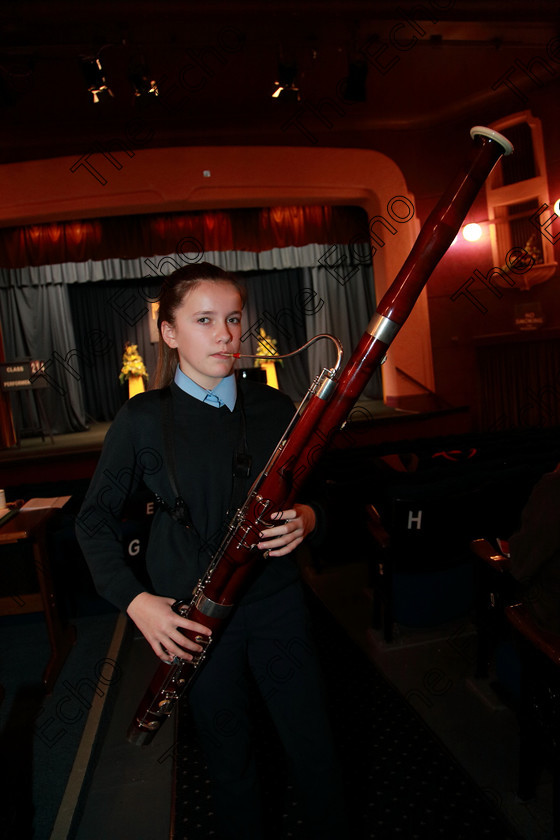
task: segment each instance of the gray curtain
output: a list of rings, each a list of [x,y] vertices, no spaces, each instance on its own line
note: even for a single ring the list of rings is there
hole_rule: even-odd
[[[219,265],[226,270],[234,272],[269,271],[317,265],[325,262],[336,265],[339,261],[339,254],[350,252],[350,262],[360,258],[356,252],[363,246],[351,249],[343,245],[321,245],[312,243],[301,247],[290,246],[261,252],[238,251],[218,252],[194,252],[127,259],[86,260],[82,262],[12,268],[0,267],[0,287],[17,286],[36,286],[43,285],[143,279],[150,283],[170,272],[173,266],[196,263],[202,260]],[[154,266],[165,266],[165,271],[153,273]],[[337,266],[332,273],[339,273],[341,269]]]
[[[305,291],[303,283],[303,268],[261,273],[249,273],[245,276],[248,298],[243,316],[242,353],[266,353],[267,349],[259,339],[259,330],[264,329],[265,333],[277,342],[278,353],[282,355],[296,350],[306,342],[309,318],[305,309]],[[276,364],[279,388],[288,394],[295,402],[299,402],[305,394],[310,384],[309,364],[307,353],[303,352]],[[245,360],[247,368],[252,365],[252,360]]]
[[[102,283],[73,284],[68,286],[69,299],[79,352],[84,360],[82,381],[85,407],[88,416],[97,421],[111,421],[121,406],[128,398],[128,383],[120,384],[119,377],[126,342],[136,345],[145,364],[149,378],[147,387],[153,383],[157,359],[157,343],[151,342],[148,300],[156,300],[160,287],[139,287],[138,283],[120,281],[116,283]]]
[[[98,370],[99,356],[109,360],[108,343],[114,342],[114,353],[121,354],[124,337],[115,333],[106,317],[109,311],[106,306],[100,316],[99,326],[95,328],[94,310],[87,307],[83,318],[77,320],[79,285],[97,286],[97,281],[110,280],[141,286],[160,281],[155,277],[146,278],[144,258],[133,260],[113,260],[0,270],[0,317],[2,321],[7,359],[29,357],[45,361],[45,379],[50,386],[42,391],[53,432],[58,433],[84,430],[89,415],[96,419],[100,402],[85,407],[84,393],[93,388],[89,380],[93,362]],[[348,355],[360,338],[375,308],[373,273],[369,253],[364,256],[344,245],[311,245],[300,248],[276,249],[263,253],[233,252],[205,254],[203,258],[246,276],[249,299],[244,321],[244,351],[255,352],[258,346],[255,324],[261,323],[266,332],[277,340],[280,353],[290,352],[318,333],[330,332],[342,341]],[[321,342],[278,367],[279,386],[297,402],[301,399],[315,375],[333,364],[335,356],[327,342]],[[15,421],[17,428],[37,427],[38,421],[32,393],[22,392],[23,416]],[[375,375],[366,390],[366,396],[378,400],[382,395],[380,375]],[[109,419],[120,397],[113,382],[113,395],[107,396],[103,419]],[[126,335],[129,340],[147,345],[137,330],[145,328],[133,319],[133,332]],[[78,322],[80,333],[77,340],[73,330]],[[159,266],[163,258],[153,257]],[[71,307],[68,291],[72,286]]]
[[[324,266],[318,266],[302,269],[304,285],[315,292],[314,303],[318,309],[312,321],[308,322],[314,333],[330,333],[341,341],[344,349],[344,365],[361,338],[375,309],[376,303],[371,265],[355,265],[355,270],[348,274],[344,283],[334,278],[332,272]],[[311,370],[317,373],[325,367],[331,367],[336,359],[331,342],[324,340],[314,344],[309,350],[309,362]],[[362,395],[376,401],[382,398],[382,388],[381,373],[377,371],[370,380]]]
[[[0,290],[0,315],[3,326],[6,360],[33,358],[44,362],[44,378],[49,387],[36,391],[21,391],[18,396],[14,393],[11,398],[17,427],[20,433],[28,429],[35,430],[41,426],[36,399],[42,399],[52,433],[62,433],[72,431],[82,431],[87,428],[82,391],[82,370],[77,347],[69,304],[67,287],[63,285],[42,285],[35,287],[5,288]]]

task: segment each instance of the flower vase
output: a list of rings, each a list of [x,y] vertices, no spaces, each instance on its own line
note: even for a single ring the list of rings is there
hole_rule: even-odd
[[[278,383],[276,369],[274,361],[261,361],[261,367],[265,370],[267,381],[267,385],[272,387],[278,389]]]
[[[129,399],[137,394],[144,392],[145,388],[144,382],[144,378],[140,375],[130,375],[128,378],[129,395]]]

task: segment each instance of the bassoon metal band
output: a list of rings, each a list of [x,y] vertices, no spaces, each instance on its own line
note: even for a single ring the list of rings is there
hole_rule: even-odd
[[[367,328],[367,332],[375,338],[384,343],[389,345],[400,329],[401,325],[377,313],[370,322]]]
[[[201,613],[209,617],[222,618],[227,617],[234,605],[220,604],[209,599],[205,594],[201,592],[194,603],[194,607]]]

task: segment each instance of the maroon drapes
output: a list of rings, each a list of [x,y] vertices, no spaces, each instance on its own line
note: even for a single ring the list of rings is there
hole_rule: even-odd
[[[480,429],[485,430],[500,430],[514,428],[542,428],[560,426],[560,335],[556,330],[545,333],[521,332],[514,336],[497,337],[493,342],[480,343],[476,351],[480,394]]]
[[[134,215],[33,225],[0,229],[0,267],[11,268],[114,258],[131,258],[197,251],[260,251],[291,246],[301,246],[312,243],[322,244],[347,243],[351,241],[367,241],[367,216],[361,208],[344,206],[280,206],[269,208],[249,208],[213,211],[148,215]]]

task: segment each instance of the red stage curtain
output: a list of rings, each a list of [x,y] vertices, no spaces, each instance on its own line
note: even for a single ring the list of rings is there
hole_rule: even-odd
[[[114,258],[128,259],[137,257],[178,253],[240,250],[256,252],[285,247],[311,244],[337,244],[368,241],[367,218],[362,208],[341,206],[282,206],[269,208],[252,208],[202,212],[128,216],[53,223],[0,229],[0,266],[14,268]]]

